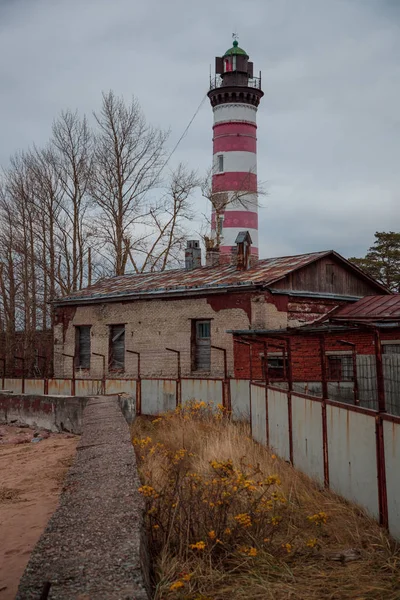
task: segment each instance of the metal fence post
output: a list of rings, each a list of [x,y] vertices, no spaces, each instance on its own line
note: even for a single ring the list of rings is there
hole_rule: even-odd
[[[292,398],[293,380],[291,358],[292,360],[291,347],[291,341],[289,337],[284,341],[286,341],[287,370],[288,390],[287,394],[288,398],[288,417],[289,439],[289,451],[290,463],[293,464],[293,427],[292,404]],[[283,361],[284,367],[286,363],[285,356],[284,354]],[[283,355],[285,350],[283,349]],[[284,376],[285,380],[287,378]]]
[[[228,373],[227,358],[227,353],[225,348],[219,347],[211,344],[211,348],[219,351],[223,352],[224,366],[224,379],[222,383],[222,403],[225,409],[230,412],[231,410],[230,393],[230,389]]]
[[[92,355],[102,357],[103,372],[102,377],[102,394],[104,394],[105,396],[106,390],[106,378],[105,359],[105,355],[101,353],[93,352],[92,351]]]
[[[25,359],[24,357],[14,356],[15,361],[16,360],[20,360],[22,363],[22,368],[21,387],[21,393],[24,394],[25,392]]]
[[[377,380],[378,404],[378,413],[375,419],[377,467],[378,489],[379,513],[379,521],[382,526],[388,529],[388,507],[387,496],[386,473],[383,424],[382,415],[386,410],[385,392],[382,353],[382,347],[379,329],[374,329],[376,366]]]
[[[168,351],[177,354],[177,371],[176,392],[176,405],[177,407],[181,405],[181,356],[181,352],[177,350],[169,348],[164,348]]]
[[[75,373],[76,363],[76,359],[75,355],[65,354],[67,353],[62,353],[62,356],[71,358],[72,360],[73,358],[72,365],[72,372],[71,391],[71,395],[74,396],[75,396]]]
[[[249,350],[249,366],[250,370],[249,391],[249,408],[250,428],[250,433],[252,436],[252,403],[251,384],[253,377],[253,373],[252,352],[252,343],[241,340],[237,340],[236,339],[237,343],[242,344],[248,346]]]
[[[327,401],[328,391],[326,373],[325,348],[325,338],[322,334],[320,337],[320,353],[321,373],[322,395],[321,405],[322,419],[323,452],[324,464],[324,486],[328,488],[329,486],[329,464],[328,445],[327,422],[326,399]]]
[[[383,365],[382,354],[382,347],[380,335],[380,331],[376,328],[374,329],[375,349],[376,365],[377,381],[378,403],[378,412],[386,412],[385,392],[384,381]]]
[[[265,400],[266,422],[266,444],[269,448],[269,423],[268,400],[268,387],[269,383],[268,362],[268,342],[264,342],[263,346],[264,348],[264,361],[263,359],[264,367],[264,371],[265,393]]]
[[[2,381],[2,388],[4,391],[5,385],[6,367],[6,360],[3,356],[1,359],[0,357],[0,362],[1,362],[3,366]]]
[[[142,403],[141,372],[141,361],[140,352],[135,351],[127,349],[126,352],[137,356],[137,370],[136,393],[136,415],[141,415],[142,411]]]

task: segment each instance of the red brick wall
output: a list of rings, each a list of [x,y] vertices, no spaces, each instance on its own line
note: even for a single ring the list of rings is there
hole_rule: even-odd
[[[321,381],[320,338],[316,335],[291,335],[292,371],[293,381]],[[374,354],[375,350],[373,332],[350,331],[346,332],[325,334],[325,345],[326,351],[342,351],[351,349],[350,347],[339,343],[339,340],[346,340],[356,344],[356,350],[358,354]],[[262,379],[262,368],[260,355],[264,350],[264,342],[268,342],[268,352],[279,352],[284,343],[276,338],[269,338],[265,336],[256,336],[252,342],[252,361],[253,379]],[[238,342],[241,338],[234,335],[234,355],[235,377],[242,378],[250,378],[250,372],[249,347]],[[380,333],[382,340],[400,339],[400,329]]]

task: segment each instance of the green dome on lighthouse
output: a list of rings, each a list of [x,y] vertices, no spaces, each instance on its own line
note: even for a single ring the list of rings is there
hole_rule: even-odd
[[[248,56],[245,50],[244,50],[238,46],[238,42],[239,41],[235,40],[233,42],[233,46],[225,52],[224,57],[227,57],[233,55],[240,55],[244,56],[248,58]]]

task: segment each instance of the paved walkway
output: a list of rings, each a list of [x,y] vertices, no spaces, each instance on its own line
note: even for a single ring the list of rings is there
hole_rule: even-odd
[[[16,600],[36,600],[47,598],[57,600],[147,600],[140,563],[143,503],[137,488],[139,484],[134,453],[130,439],[129,430],[118,405],[117,397],[97,397],[89,400],[83,414],[83,433],[77,449],[77,457],[66,479],[59,507],[49,522],[48,526],[34,550],[24,575],[21,580]]]

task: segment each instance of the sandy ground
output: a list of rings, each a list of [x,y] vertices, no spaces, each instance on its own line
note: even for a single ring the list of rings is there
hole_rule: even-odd
[[[56,508],[64,477],[74,457],[78,437],[67,434],[50,434],[27,428],[0,426],[0,600],[14,600],[20,578],[25,568],[32,550],[46,526],[47,522]],[[40,436],[45,435],[50,436],[36,443],[31,442],[35,432]]]

